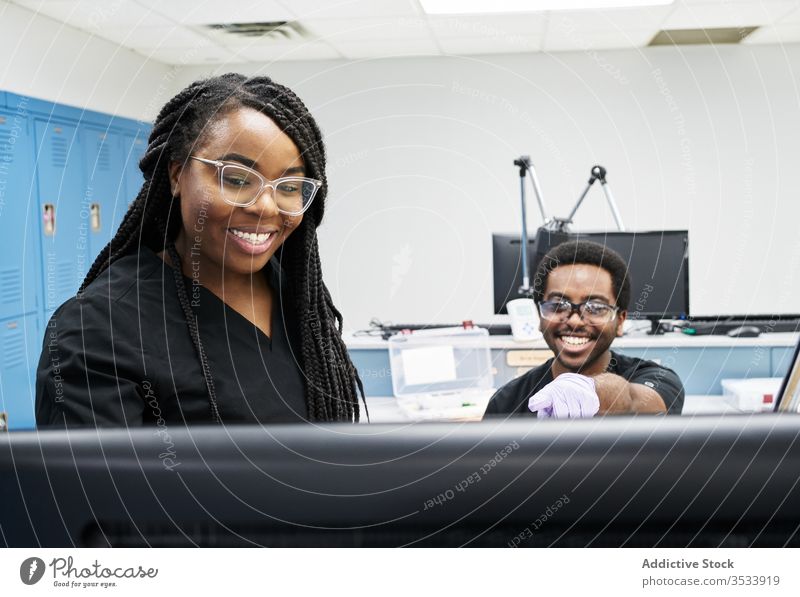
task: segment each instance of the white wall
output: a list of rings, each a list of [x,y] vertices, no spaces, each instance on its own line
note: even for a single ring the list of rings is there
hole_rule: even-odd
[[[371,316],[398,322],[488,321],[492,311],[491,233],[518,230],[518,177],[511,160],[526,152],[534,158],[550,212],[565,217],[584,186],[593,163],[608,167],[610,185],[628,229],[690,229],[691,308],[694,314],[800,312],[800,240],[796,174],[800,163],[799,46],[794,46],[649,48],[644,50],[458,58],[411,58],[351,62],[286,63],[266,66],[259,70],[296,89],[320,121],[328,142],[331,188],[326,220],[320,231],[325,277],[350,329],[365,326]],[[576,220],[578,229],[614,228],[601,191],[596,184]],[[181,70],[175,88],[206,74],[209,69],[193,68]],[[219,70],[257,71],[251,66],[229,66]],[[533,202],[531,225],[540,223]]]
[[[169,98],[176,70],[163,64],[146,58],[119,46],[17,6],[0,1],[0,89],[51,101],[143,120],[152,120],[159,107]]]

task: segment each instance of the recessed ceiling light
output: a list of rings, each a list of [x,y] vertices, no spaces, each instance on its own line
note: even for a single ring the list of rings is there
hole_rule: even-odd
[[[674,0],[490,0],[420,0],[423,10],[428,14],[479,14],[522,13],[567,10],[582,10],[657,6],[673,4]]]
[[[662,30],[652,39],[649,45],[653,46],[660,45],[691,45],[714,44],[736,44],[740,42],[759,27],[752,26],[750,27],[722,28],[694,29],[676,30]]]

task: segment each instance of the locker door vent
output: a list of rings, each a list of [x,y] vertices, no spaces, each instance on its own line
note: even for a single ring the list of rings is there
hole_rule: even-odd
[[[13,163],[14,153],[14,149],[17,139],[11,140],[12,139],[10,130],[4,128],[0,128],[0,160],[7,165]]]
[[[22,271],[18,268],[0,270],[0,303],[5,304],[10,304],[22,302]]]
[[[57,263],[56,282],[57,287],[56,291],[59,296],[73,296],[77,290],[73,276],[74,264],[69,261],[65,261]]]
[[[110,147],[105,141],[104,136],[101,136],[98,140],[97,146],[98,154],[97,162],[96,166],[98,171],[110,171],[111,165]]]
[[[25,357],[23,328],[17,326],[15,329],[7,330],[3,339],[3,367],[5,371],[24,365]]]
[[[76,271],[74,263],[69,261],[61,261],[54,263],[48,262],[46,280],[46,292],[48,307],[54,309],[59,306],[61,301],[76,294],[78,286],[73,275]],[[51,304],[54,300],[59,301],[55,304]]]
[[[68,148],[67,140],[63,137],[54,135],[52,138],[52,156],[53,166],[59,168],[64,168],[67,162]]]
[[[6,129],[2,128],[0,131],[0,157],[2,157],[4,162],[8,161],[10,157],[14,157],[14,152],[12,151],[13,145],[11,145],[11,131],[7,131]]]

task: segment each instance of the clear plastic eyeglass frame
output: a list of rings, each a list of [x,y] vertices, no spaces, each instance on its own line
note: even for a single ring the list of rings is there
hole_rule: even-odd
[[[217,169],[217,174],[221,198],[227,203],[239,207],[248,207],[254,205],[267,187],[272,188],[272,196],[281,214],[292,216],[298,216],[307,211],[317,193],[322,186],[323,182],[316,179],[301,177],[284,177],[273,180],[267,179],[255,170],[242,165],[228,164],[224,162],[195,156],[189,156],[190,158],[205,164],[213,166]],[[260,186],[251,199],[246,202],[231,201],[228,197],[224,184],[226,172],[242,172],[255,177],[259,181]],[[275,193],[281,185],[294,184],[307,185],[310,190],[307,197],[301,192],[302,209],[298,210],[288,210],[281,207]]]

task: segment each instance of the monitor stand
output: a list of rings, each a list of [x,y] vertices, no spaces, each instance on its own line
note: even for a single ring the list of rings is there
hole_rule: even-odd
[[[647,317],[651,324],[650,330],[646,333],[649,335],[662,335],[666,332],[670,330],[664,322],[658,317],[649,316],[651,317]]]

